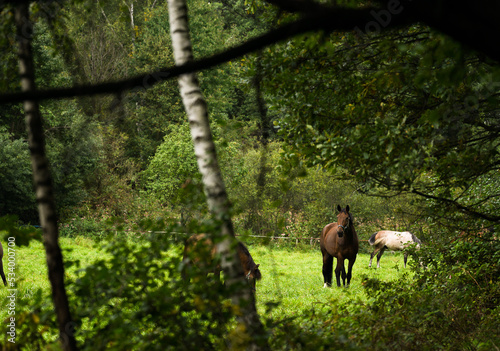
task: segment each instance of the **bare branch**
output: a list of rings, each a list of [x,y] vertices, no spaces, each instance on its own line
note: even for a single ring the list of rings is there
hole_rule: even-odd
[[[425,198],[432,199],[452,206],[459,210],[464,212],[474,217],[484,219],[493,222],[500,222],[500,216],[496,215],[491,215],[483,213],[478,212],[451,199],[436,196],[428,194],[423,193],[417,190],[412,190],[411,192]]]

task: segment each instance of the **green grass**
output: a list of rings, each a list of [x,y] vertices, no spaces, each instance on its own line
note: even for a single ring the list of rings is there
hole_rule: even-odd
[[[41,242],[32,241],[28,247],[16,247],[16,262],[15,270],[16,278],[14,287],[7,287],[10,289],[17,289],[16,305],[23,301],[29,303],[35,292],[40,288],[47,294],[50,294],[50,285],[47,272],[45,250]],[[61,238],[60,243],[65,261],[79,261],[82,267],[94,261],[102,256],[104,251],[95,248],[92,240],[81,237],[71,239],[67,238]],[[2,301],[2,306],[6,305],[8,301],[7,297],[10,292],[4,287],[0,289],[0,301]],[[80,268],[75,264],[65,271],[66,276],[73,276],[76,269]],[[8,312],[7,308],[0,308],[0,320],[4,320],[8,317]],[[3,260],[5,275],[9,273],[7,264],[6,249]]]
[[[386,252],[381,260],[381,269],[368,268],[369,254],[358,254],[356,262],[353,267],[351,284],[349,288],[338,288],[335,284],[335,273],[333,277],[333,288],[323,288],[322,263],[322,257],[319,249],[303,251],[299,251],[260,246],[255,246],[250,249],[253,258],[260,266],[263,278],[257,284],[257,306],[260,314],[274,317],[295,316],[310,308],[317,308],[329,304],[333,298],[340,303],[347,303],[352,300],[368,298],[362,286],[363,276],[387,281],[397,279],[405,273],[410,273],[409,268],[404,269],[403,254]],[[266,302],[280,302],[279,306],[273,309],[270,313],[266,313]],[[334,259],[334,270],[336,263]]]
[[[386,252],[381,261],[382,269],[368,268],[369,254],[359,254],[353,269],[353,277],[349,289],[333,287],[323,289],[322,264],[320,249],[298,250],[268,246],[253,245],[249,247],[251,253],[256,263],[260,264],[263,279],[257,283],[257,306],[260,313],[269,317],[297,316],[305,310],[315,307],[327,306],[334,297],[339,303],[347,303],[354,299],[367,299],[362,284],[362,276],[377,278],[386,281],[396,279],[411,270],[403,268],[403,257],[401,253],[394,254]],[[38,288],[42,288],[45,293],[50,293],[50,285],[48,280],[44,249],[42,244],[38,242],[32,242],[29,247],[18,247],[16,251],[16,278],[17,300],[23,299],[27,303]],[[75,238],[62,238],[60,241],[65,261],[79,261],[79,265],[75,264],[65,271],[68,277],[74,276],[76,269],[84,267],[107,255],[103,250],[95,246],[92,240],[81,237]],[[4,307],[7,303],[8,290],[4,288],[0,290],[0,300]],[[276,302],[280,304],[269,312],[265,311],[267,302]],[[3,307],[0,311],[0,320],[4,320],[7,316],[7,309]],[[5,267],[7,262],[4,256]]]

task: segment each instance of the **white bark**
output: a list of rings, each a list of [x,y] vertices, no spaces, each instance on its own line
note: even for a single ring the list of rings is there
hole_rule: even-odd
[[[130,6],[126,1],[123,1],[124,5],[128,8],[130,20],[130,24],[132,32],[132,42],[135,43],[135,39],[136,35],[135,30],[134,11],[134,5],[133,0],[130,2]]]
[[[221,234],[223,239],[217,244],[217,249],[221,256],[221,266],[224,271],[227,285],[238,283],[244,284],[245,280],[240,262],[236,250],[231,250],[231,244],[235,241],[233,228],[229,212],[230,206],[225,187],[217,160],[215,147],[210,128],[206,103],[200,89],[196,74],[192,73],[179,76],[179,82],[180,92],[187,114],[194,146],[194,150],[210,210],[215,217],[223,222]],[[181,65],[193,60],[192,46],[190,40],[187,13],[187,8],[185,0],[168,0],[170,28],[174,57],[176,65]],[[243,323],[250,339],[247,349],[252,350],[267,349],[267,342],[262,342],[263,328],[255,308],[255,300],[250,288],[246,289],[236,289],[232,299],[233,303],[240,307],[241,315],[237,316],[238,320]],[[261,340],[258,344],[255,340]]]

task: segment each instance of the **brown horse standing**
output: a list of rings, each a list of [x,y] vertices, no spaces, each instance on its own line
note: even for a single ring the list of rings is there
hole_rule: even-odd
[[[209,237],[205,234],[196,234],[188,238],[184,250],[184,261],[187,265],[191,262],[201,268],[202,267],[207,269],[207,272],[213,272],[216,277],[220,280],[220,273],[221,269],[220,265],[214,266],[213,261],[216,253],[216,249]],[[259,265],[254,262],[252,257],[245,245],[238,241],[237,248],[238,256],[244,271],[245,277],[251,286],[253,291],[255,291],[256,281],[261,279],[261,273],[259,269]],[[197,255],[194,257],[193,253]]]
[[[346,277],[347,279],[347,286],[349,286],[352,274],[352,268],[355,262],[359,247],[357,235],[353,225],[352,215],[349,212],[349,206],[342,210],[339,204],[338,207],[337,223],[331,223],[325,226],[322,232],[320,240],[320,245],[323,258],[323,266],[322,270],[324,278],[324,287],[330,287],[332,280],[333,258],[337,257],[337,265],[335,271],[337,286],[340,287],[340,275],[342,274],[343,285],[346,286]],[[347,275],[345,269],[344,262],[345,258],[349,260]]]

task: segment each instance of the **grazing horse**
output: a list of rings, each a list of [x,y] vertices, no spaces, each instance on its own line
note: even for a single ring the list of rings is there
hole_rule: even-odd
[[[322,270],[324,278],[324,287],[330,287],[332,279],[333,259],[335,256],[337,259],[337,265],[335,271],[337,286],[340,287],[340,275],[342,274],[343,285],[346,286],[346,277],[347,279],[347,286],[349,286],[352,274],[352,268],[355,262],[359,247],[357,235],[353,223],[352,216],[349,212],[349,206],[342,210],[339,204],[338,207],[337,223],[331,223],[325,226],[320,237],[320,245],[323,258],[323,266]],[[347,275],[345,269],[344,262],[345,258],[349,260]]]
[[[3,248],[1,242],[0,245],[0,274],[2,278],[4,285],[7,286],[7,283],[5,275],[3,268],[3,261],[2,263],[3,255]]]
[[[369,263],[369,267],[371,267],[374,255],[378,252],[377,259],[377,268],[380,268],[380,259],[385,250],[387,249],[395,251],[399,251],[403,250],[415,242],[417,250],[420,248],[421,242],[416,236],[409,232],[400,232],[384,230],[373,234],[369,240],[369,244],[375,248],[371,255]],[[408,253],[405,249],[404,254],[404,267],[406,268]]]
[[[213,271],[215,276],[220,280],[220,273],[221,269],[220,265],[213,266],[213,261],[216,253],[216,249],[211,240],[206,234],[196,234],[188,238],[184,250],[183,260],[187,265],[190,261],[195,265],[200,266],[207,269],[207,271]],[[259,269],[259,264],[255,263],[251,255],[246,247],[243,243],[238,242],[237,247],[238,256],[244,271],[245,277],[251,286],[253,291],[255,291],[256,281],[261,279],[261,273]]]

